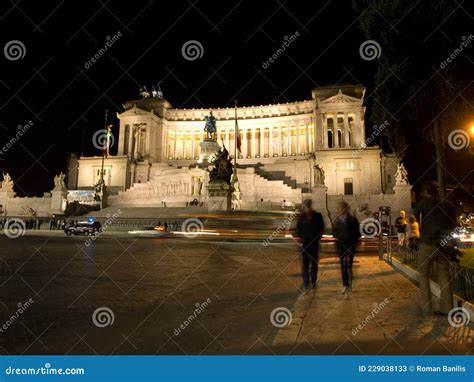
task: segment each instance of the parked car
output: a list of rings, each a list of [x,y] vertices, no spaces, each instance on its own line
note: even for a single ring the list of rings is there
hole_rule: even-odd
[[[69,236],[73,234],[76,235],[93,235],[100,231],[102,225],[98,222],[93,222],[81,221],[83,222],[72,223],[74,224],[67,223],[64,228],[64,232]]]

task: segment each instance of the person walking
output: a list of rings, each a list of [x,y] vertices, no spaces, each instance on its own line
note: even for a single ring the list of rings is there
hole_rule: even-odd
[[[300,250],[303,282],[303,291],[307,292],[310,288],[310,281],[312,288],[316,288],[319,257],[319,244],[325,228],[324,222],[321,214],[312,209],[312,199],[308,199],[303,202],[302,212],[297,222],[296,230],[301,246]]]
[[[360,231],[359,223],[356,217],[350,214],[350,206],[344,201],[340,201],[337,206],[337,216],[334,221],[333,225],[334,231],[334,235],[336,239],[336,249],[340,262],[343,286],[341,293],[344,294],[352,291],[352,283],[353,275],[352,270],[356,247],[361,236]]]
[[[418,244],[420,236],[420,234],[419,225],[415,216],[415,215],[411,214],[409,218],[409,224],[407,225],[406,238],[407,236],[408,245],[409,249],[416,252],[418,249]]]
[[[395,226],[397,230],[398,245],[402,247],[406,246],[406,233],[408,222],[406,218],[406,213],[404,210],[400,210],[399,215],[395,222]]]
[[[433,182],[425,182],[420,189],[420,199],[415,208],[415,215],[418,216],[421,224],[420,231],[420,242],[418,256],[418,261],[419,281],[421,292],[421,298],[420,303],[422,311],[435,313],[448,314],[453,307],[453,291],[450,273],[450,262],[447,256],[442,252],[446,250],[441,243],[454,229],[456,225],[456,221],[455,206],[450,202],[446,200],[440,200],[437,185]],[[436,265],[437,279],[441,291],[439,311],[433,308],[432,299],[430,288],[430,277],[433,278],[433,265]]]

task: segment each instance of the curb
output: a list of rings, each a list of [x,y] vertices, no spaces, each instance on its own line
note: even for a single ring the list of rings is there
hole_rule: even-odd
[[[401,262],[397,259],[392,256],[389,257],[387,253],[384,253],[383,258],[386,262],[418,286],[419,284],[419,272],[409,267]],[[454,304],[455,306],[462,307],[467,310],[469,314],[470,322],[474,322],[474,304],[471,303],[465,300],[456,294],[453,294]],[[432,280],[430,280],[430,289],[433,296],[438,299],[440,298],[440,288],[438,284]]]

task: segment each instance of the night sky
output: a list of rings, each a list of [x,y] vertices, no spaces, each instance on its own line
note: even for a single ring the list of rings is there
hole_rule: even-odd
[[[197,108],[231,106],[236,98],[241,106],[289,102],[311,99],[311,90],[319,86],[338,83],[351,83],[366,85],[370,94],[377,62],[363,60],[359,54],[359,47],[366,39],[360,30],[358,18],[349,1],[293,2],[259,1],[257,9],[255,1],[204,2],[173,1],[95,2],[4,2],[0,6],[2,49],[9,41],[18,40],[24,44],[25,56],[12,61],[1,55],[0,144],[4,145],[14,136],[19,124],[24,125],[31,119],[34,124],[15,145],[4,154],[0,166],[12,176],[18,195],[39,195],[53,188],[53,176],[61,171],[65,172],[68,152],[82,153],[87,156],[100,154],[92,144],[92,133],[103,127],[104,110],[108,109],[114,133],[118,134],[118,121],[116,114],[124,101],[138,98],[138,87],[160,84],[166,99],[175,107]],[[420,141],[419,146],[407,153],[406,165],[411,176],[418,177],[432,164],[419,158],[432,147]],[[203,47],[202,57],[193,61],[185,60],[180,49],[188,40],[197,40]],[[264,69],[262,64],[270,58],[286,39],[298,32],[299,36],[276,61]],[[98,60],[87,68],[86,64],[114,35],[116,40]],[[368,132],[372,125],[369,100],[366,124]],[[465,163],[449,152],[448,163]],[[423,177],[435,177],[434,171],[428,171]],[[457,164],[452,171],[467,171]],[[110,151],[116,153],[116,145]]]

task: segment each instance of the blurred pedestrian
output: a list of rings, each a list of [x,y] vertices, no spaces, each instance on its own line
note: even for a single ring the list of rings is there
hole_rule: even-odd
[[[438,193],[438,186],[433,182],[425,182],[420,189],[420,199],[415,208],[415,215],[419,217],[420,225],[420,242],[418,256],[418,261],[419,281],[421,292],[421,300],[420,302],[422,310],[426,312],[438,312],[444,314],[448,314],[453,307],[453,291],[450,273],[450,263],[449,259],[445,254],[446,250],[441,244],[450,234],[455,229],[456,223],[455,207],[452,203],[446,200],[440,200]],[[437,280],[440,288],[440,301],[439,312],[435,309],[432,303],[432,299],[430,287],[430,278]],[[431,273],[436,269],[437,277]],[[436,264],[436,268],[432,267]]]
[[[415,216],[415,215],[411,214],[409,218],[409,222],[407,226],[406,236],[407,236],[409,250],[416,251],[418,250],[418,246],[420,235],[419,225]]]
[[[404,247],[402,246],[406,246],[406,233],[408,222],[406,218],[406,213],[404,210],[400,210],[399,215],[395,221],[395,226],[397,230],[398,245]]]
[[[303,202],[302,212],[297,222],[296,230],[301,246],[300,250],[303,282],[303,291],[308,291],[310,287],[315,288],[317,283],[317,277],[319,257],[319,250],[320,240],[323,234],[325,228],[323,219],[321,214],[312,209],[312,199],[308,199]]]
[[[355,253],[355,250],[361,236],[359,224],[357,218],[350,214],[350,206],[344,201],[340,201],[337,206],[337,216],[334,221],[333,225],[334,231],[334,235],[336,239],[336,249],[340,262],[343,286],[341,293],[345,294],[352,291],[352,284],[353,274],[352,270]]]

